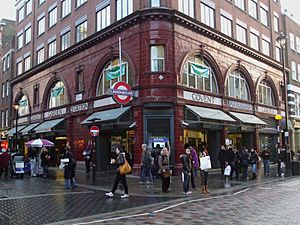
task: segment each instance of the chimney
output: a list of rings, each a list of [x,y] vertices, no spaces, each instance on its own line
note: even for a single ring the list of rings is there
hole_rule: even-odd
[[[4,32],[4,28],[6,25],[6,23],[2,22],[0,22],[0,45],[2,45],[2,43]]]

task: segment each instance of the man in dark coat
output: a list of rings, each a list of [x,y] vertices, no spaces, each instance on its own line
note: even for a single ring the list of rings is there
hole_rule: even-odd
[[[2,152],[0,154],[0,179],[1,179],[3,171],[5,172],[5,177],[7,180],[8,176],[8,172],[9,162],[10,157],[6,150],[7,149],[2,149]]]
[[[220,163],[221,173],[221,175],[224,175],[225,161],[225,150],[226,150],[224,146],[225,145],[221,145],[219,152],[218,159]]]
[[[73,189],[77,187],[77,184],[75,180],[75,175],[76,161],[71,151],[71,148],[69,144],[67,144],[66,147],[66,151],[63,156],[64,159],[68,158],[69,160],[68,164],[67,162],[64,168],[65,188],[68,189],[73,188]]]

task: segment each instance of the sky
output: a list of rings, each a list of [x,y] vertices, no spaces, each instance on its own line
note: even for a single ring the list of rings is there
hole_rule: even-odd
[[[296,20],[300,25],[300,4],[299,0],[281,0],[283,10],[286,9],[287,9],[287,14],[290,15],[292,14],[295,21]],[[15,20],[15,12],[14,5],[16,1],[17,0],[0,0],[1,1],[0,14],[0,19],[4,18],[9,19]],[[217,1],[219,0],[214,0]]]

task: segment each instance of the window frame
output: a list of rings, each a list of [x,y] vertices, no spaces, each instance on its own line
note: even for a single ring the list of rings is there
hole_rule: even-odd
[[[238,99],[247,101],[251,101],[251,97],[250,88],[248,83],[247,80],[242,73],[236,70],[232,71],[231,71],[228,76],[226,82],[226,88],[225,86],[226,94],[227,96]],[[242,91],[245,91],[245,93],[240,92]],[[238,86],[236,82],[236,81],[238,81]],[[233,83],[231,82],[233,79]],[[230,86],[234,85],[233,86],[233,87]],[[234,91],[233,92],[233,93],[230,92]]]
[[[150,45],[150,71],[154,73],[164,72],[165,71],[165,67],[166,57],[165,45],[158,44],[156,45]],[[158,53],[159,49],[157,48],[162,47],[163,53],[162,52],[163,56],[164,57],[156,57],[152,54],[155,53],[151,50],[153,49],[153,51],[156,46],[157,50],[156,52]],[[160,65],[160,63],[157,64],[157,69],[155,69],[155,66],[154,61],[157,62],[158,62],[162,61],[162,68],[160,69],[158,65]],[[158,56],[158,54],[156,55]]]
[[[88,36],[88,21],[86,20],[80,23],[81,24],[76,25],[75,30],[75,43],[77,43],[87,38]],[[82,31],[78,32],[81,26],[85,27],[83,28],[86,29],[85,33],[83,32],[84,33],[80,32]]]

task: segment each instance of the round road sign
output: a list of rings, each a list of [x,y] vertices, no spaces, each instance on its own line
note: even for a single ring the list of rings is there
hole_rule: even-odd
[[[93,126],[90,128],[90,132],[91,136],[95,137],[99,135],[99,127],[97,126]]]
[[[131,89],[130,85],[129,85],[125,82],[121,81],[116,83],[115,84],[111,90],[114,99],[117,103],[121,104],[125,104],[129,103],[132,98],[133,94],[133,91]]]

